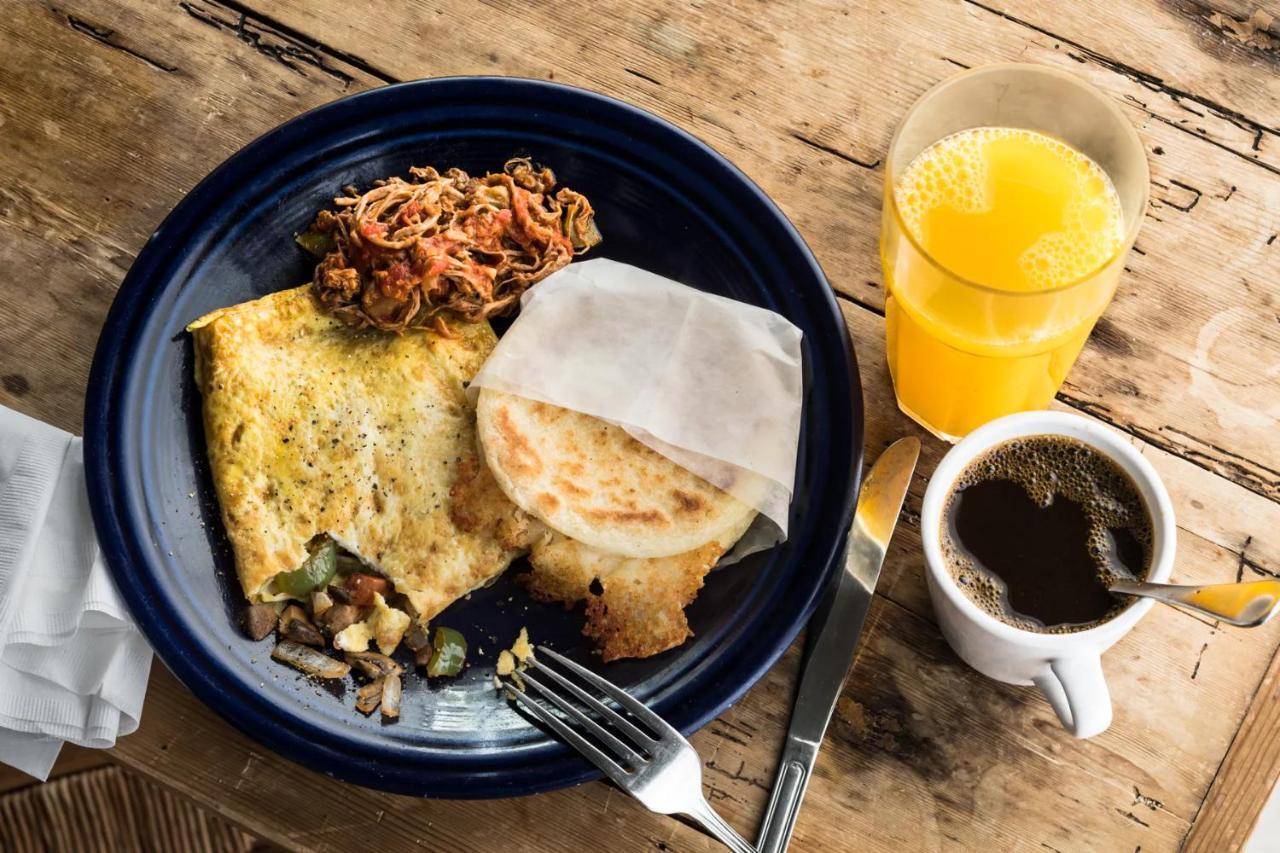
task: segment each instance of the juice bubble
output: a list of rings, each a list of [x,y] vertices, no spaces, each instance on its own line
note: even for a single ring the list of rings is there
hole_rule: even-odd
[[[1124,239],[1124,220],[1118,196],[1105,171],[1085,155],[1061,141],[1027,129],[983,127],[957,132],[931,145],[908,165],[894,187],[895,201],[907,229],[934,258],[954,272],[985,284],[1011,290],[1038,290],[1064,285],[1098,270],[1121,249]]]

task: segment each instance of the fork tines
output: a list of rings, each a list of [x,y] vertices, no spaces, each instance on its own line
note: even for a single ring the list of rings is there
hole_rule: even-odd
[[[539,645],[536,653],[553,662],[599,693],[611,700],[630,715],[630,719],[556,670],[547,666],[535,657],[528,660],[528,668],[520,673],[521,679],[530,690],[524,690],[509,676],[502,685],[521,701],[522,707],[561,736],[604,772],[609,778],[618,783],[643,767],[653,758],[661,739],[678,733],[647,707],[613,684],[552,650]],[[529,694],[533,693],[545,701],[539,701]]]

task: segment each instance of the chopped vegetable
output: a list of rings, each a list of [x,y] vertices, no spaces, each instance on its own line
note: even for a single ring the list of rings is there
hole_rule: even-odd
[[[337,557],[337,561],[336,565],[338,574],[344,576],[354,573],[364,571],[365,567],[364,563],[357,557],[345,551],[340,551]]]
[[[336,572],[337,545],[326,536],[311,552],[300,568],[296,570],[279,574],[275,577],[273,584],[276,591],[291,598],[304,599],[315,589],[327,586]]]
[[[332,597],[328,594],[327,589],[317,589],[312,592],[311,597],[311,612],[314,617],[319,617],[331,607],[334,603]]]
[[[356,696],[356,709],[366,715],[371,714],[381,703],[383,692],[384,680],[380,678],[358,688]]]
[[[389,674],[382,680],[381,705],[383,716],[394,719],[399,717],[402,691],[402,682],[399,674]]]
[[[314,257],[321,259],[336,248],[336,242],[331,233],[324,233],[311,230],[298,234],[295,238],[296,243]]]
[[[430,647],[430,638],[426,627],[420,624],[414,627],[406,636],[404,641],[409,648],[416,652]]]
[[[344,662],[335,659],[315,649],[296,642],[286,640],[279,643],[272,651],[272,657],[307,674],[327,679],[335,679],[344,677],[350,673],[350,666]]]
[[[363,607],[373,604],[375,594],[384,595],[390,590],[390,583],[384,578],[364,573],[355,573],[346,577],[344,585],[350,596],[352,604]]]
[[[433,650],[427,666],[427,675],[434,677],[450,677],[458,675],[463,667],[467,650],[467,644],[462,634],[453,629],[445,627],[436,627],[433,639]]]
[[[321,647],[325,646],[325,640],[320,631],[307,618],[302,608],[297,605],[288,605],[281,615],[279,623],[280,636],[284,639],[291,640],[308,646]]]
[[[275,606],[268,603],[247,605],[242,615],[242,625],[245,632],[252,640],[258,641],[264,639],[275,630],[278,618]]]
[[[375,652],[349,652],[345,654],[345,660],[357,670],[370,679],[374,679],[391,674],[399,674],[403,671],[401,666],[388,656]]]
[[[360,617],[359,608],[349,603],[336,604],[316,616],[317,624],[325,634],[331,637],[335,637],[347,628],[358,621]]]

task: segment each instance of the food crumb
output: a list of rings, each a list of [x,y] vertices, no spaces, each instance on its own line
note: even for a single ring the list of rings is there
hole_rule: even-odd
[[[502,650],[499,654],[496,669],[498,676],[506,676],[511,674],[515,671],[516,665],[516,659],[512,652],[508,650]]]
[[[522,627],[516,640],[511,649],[511,653],[519,660],[521,664],[525,664],[532,658],[534,653],[528,637],[527,628]]]
[[[505,649],[499,652],[496,665],[495,688],[502,689],[503,686],[498,676],[509,677],[523,691],[524,683],[520,675],[520,671],[525,669],[528,662],[533,656],[533,650],[528,638],[527,628],[522,627],[517,638],[509,650]]]

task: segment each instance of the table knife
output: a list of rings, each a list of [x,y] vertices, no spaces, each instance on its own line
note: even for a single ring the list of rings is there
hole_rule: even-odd
[[[844,566],[811,623],[804,664],[781,761],[757,844],[761,853],[780,853],[786,849],[824,735],[851,664],[885,556],[909,482],[919,456],[920,440],[910,437],[899,440],[882,453],[862,486],[846,545]]]

